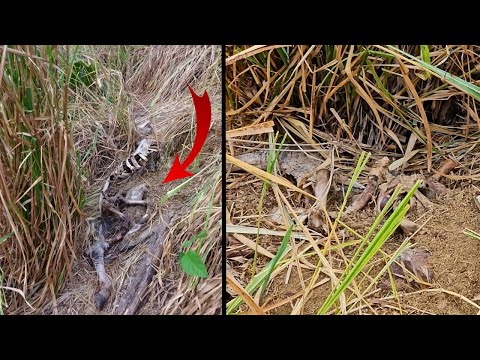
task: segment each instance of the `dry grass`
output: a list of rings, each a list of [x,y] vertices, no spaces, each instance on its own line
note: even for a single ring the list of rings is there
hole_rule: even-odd
[[[71,271],[71,264],[76,250],[80,224],[79,217],[84,200],[83,189],[80,179],[70,130],[72,126],[68,111],[68,83],[64,80],[71,75],[71,64],[63,60],[57,49],[50,47],[17,47],[11,51],[4,46],[1,59],[0,74],[2,98],[0,102],[0,139],[1,143],[0,160],[0,201],[0,230],[3,234],[11,232],[15,235],[5,241],[0,248],[0,267],[4,272],[3,286],[20,290],[33,307],[41,306],[46,300],[52,298]],[[6,295],[6,305],[13,311],[25,302],[20,293],[8,289]],[[58,66],[52,59],[58,59]]]
[[[221,228],[221,105],[221,48],[209,46],[158,46],[138,51],[136,57],[147,59],[136,67],[135,72],[126,84],[133,98],[137,100],[139,105],[132,113],[137,125],[148,118],[153,119],[155,130],[159,137],[163,138],[170,152],[166,157],[171,160],[176,152],[180,153],[180,158],[184,159],[189,153],[194,141],[195,118],[193,110],[191,97],[186,88],[188,82],[199,95],[206,89],[209,95],[212,106],[212,123],[209,136],[199,158],[191,167],[195,173],[202,173],[165,204],[168,208],[171,201],[175,204],[178,219],[165,241],[165,248],[158,273],[149,290],[150,303],[145,306],[144,313],[169,314],[220,314],[222,301],[221,290],[222,257]],[[178,261],[178,253],[185,250],[182,244],[200,232],[204,228],[208,234],[202,243],[197,242],[192,244],[206,263],[209,275],[208,279],[191,278],[181,271]],[[165,190],[170,190],[176,184],[165,186]]]
[[[150,300],[152,305],[146,307],[144,311],[148,313],[173,314],[217,314],[221,312],[222,296],[222,263],[221,206],[222,202],[221,177],[221,47],[201,46],[170,46],[165,48],[157,47],[149,50],[146,61],[137,69],[138,73],[127,82],[127,86],[135,87],[134,96],[143,98],[143,107],[137,110],[135,117],[140,123],[143,115],[155,119],[155,126],[158,134],[168,140],[169,146],[176,152],[181,149],[180,159],[185,158],[193,144],[195,127],[191,97],[186,90],[185,84],[189,82],[198,94],[207,89],[212,105],[212,124],[210,132],[197,164],[192,166],[196,173],[203,172],[200,176],[190,183],[170,200],[181,207],[177,210],[178,220],[165,241],[165,250],[156,279],[150,288]],[[178,256],[184,242],[200,232],[204,228],[208,234],[202,243],[193,244],[207,265],[209,276],[205,281],[189,277],[179,269]],[[187,139],[182,143],[182,132]],[[175,123],[175,131],[170,125]],[[148,84],[144,88],[141,84]]]
[[[69,123],[68,132],[69,145],[66,157],[75,164],[70,175],[82,190],[82,210],[86,216],[96,216],[98,212],[98,193],[107,176],[132,150],[137,136],[136,127],[151,119],[157,141],[165,143],[165,151],[162,155],[164,168],[151,179],[158,192],[158,198],[179,184],[160,185],[176,152],[184,159],[193,143],[195,132],[195,118],[190,95],[186,87],[187,81],[197,92],[208,91],[212,105],[212,124],[211,133],[201,154],[188,170],[200,174],[158,209],[175,208],[179,219],[165,243],[165,250],[156,284],[164,284],[163,273],[173,282],[168,288],[152,284],[152,294],[145,308],[154,313],[167,312],[165,302],[174,296],[176,313],[193,312],[219,312],[221,307],[221,287],[218,282],[221,271],[220,234],[218,230],[221,197],[217,179],[220,169],[220,110],[221,106],[220,71],[220,48],[208,46],[82,46],[69,50],[76,53],[75,60],[71,60],[70,67],[83,75],[68,91],[67,103],[60,101],[64,108],[54,109],[59,112],[67,106]],[[58,282],[59,287],[52,292],[49,284],[47,296],[33,304],[31,287],[34,281],[30,280],[24,291],[28,300],[35,308],[34,312],[57,312],[61,304],[57,305],[56,296],[68,308],[64,313],[90,313],[90,296],[95,290],[96,284],[94,271],[83,266],[85,259],[77,256],[73,277],[69,273],[61,274],[70,279],[65,288],[63,280]],[[188,284],[187,277],[178,267],[179,238],[192,237],[208,218],[208,236],[199,252],[206,260],[210,278]],[[62,258],[68,269],[72,268],[75,253],[79,254],[84,245],[83,233],[78,225],[83,223],[77,217],[64,227],[71,245],[59,243],[70,252]],[[0,264],[5,276],[5,285],[22,289],[18,275],[7,266],[14,259],[5,253],[13,247],[10,239],[0,245]],[[7,294],[8,313],[29,311],[22,298],[16,295],[16,303],[12,302],[13,295]],[[118,266],[122,270],[133,269],[143,248],[125,257]],[[48,70],[45,52],[41,47],[30,47],[39,57],[36,61]],[[69,201],[66,191],[62,189],[66,209],[56,212],[73,216],[75,208]],[[58,252],[58,241],[51,230],[42,240]],[[36,126],[42,126],[55,134],[62,129],[55,123],[42,123],[37,120]],[[63,149],[53,140],[62,139],[58,136],[54,138],[44,136],[44,146]],[[66,49],[59,47],[54,69],[62,69],[60,60]],[[25,262],[35,257],[27,253],[26,258],[15,263],[19,269],[25,269]],[[10,232],[10,225],[0,220],[0,231]],[[209,203],[212,198],[214,202],[206,217],[205,202]],[[22,188],[23,192],[33,182],[27,178]],[[205,299],[205,304],[194,304],[191,299]],[[56,268],[51,271],[57,278],[61,271]],[[14,153],[19,157],[23,154],[17,146]],[[53,91],[57,94],[57,84],[52,84]],[[50,210],[57,210],[57,202]],[[8,213],[0,211],[0,218]],[[2,161],[7,160],[2,150]],[[25,58],[16,51],[16,57]],[[29,244],[28,251],[35,251]],[[2,118],[2,126],[8,123]],[[15,194],[10,190],[2,193]]]
[[[268,253],[276,254],[281,238],[258,235],[252,242],[242,237],[259,226],[261,232],[274,230],[284,234],[288,226],[273,225],[265,217],[273,207],[278,207],[295,223],[297,234],[290,241],[290,245],[278,267],[272,274],[269,286],[270,296],[282,284],[295,277],[298,284],[297,292],[288,299],[261,297],[259,292],[250,293],[263,311],[272,312],[286,304],[292,304],[291,313],[316,312],[330,291],[336,286],[357,246],[360,238],[352,233],[345,244],[341,234],[350,233],[343,224],[330,224],[326,238],[301,224],[294,209],[300,195],[299,189],[287,179],[280,177],[277,164],[270,175],[239,163],[238,156],[248,151],[278,147],[279,141],[274,142],[270,121],[274,122],[274,131],[287,135],[282,151],[298,151],[316,159],[323,168],[333,168],[336,176],[350,179],[362,151],[371,152],[373,160],[385,156],[405,162],[397,169],[403,172],[430,172],[437,168],[441,160],[452,157],[464,166],[445,178],[453,180],[478,180],[477,162],[480,121],[477,114],[478,97],[453,83],[449,77],[435,75],[396,49],[402,50],[472,84],[480,85],[480,48],[476,46],[408,46],[274,45],[270,46],[228,46],[226,64],[227,161],[243,168],[244,174],[227,165],[227,216],[232,224],[244,227],[231,227],[227,249],[227,270],[245,288],[252,279],[251,271],[255,266],[252,254],[262,249],[264,256],[259,256],[257,275],[267,266]],[[379,255],[361,275],[364,281],[353,281],[336,311],[343,313],[376,312],[369,301],[378,293],[376,276],[397,249],[389,249]],[[402,306],[397,294],[380,306],[402,313]],[[271,180],[263,208],[258,206],[262,185],[266,179]],[[359,181],[364,182],[373,162],[369,161]],[[306,311],[305,304],[319,302],[316,309]],[[242,312],[259,310],[243,305]],[[229,292],[233,297],[238,294],[230,288]],[[421,311],[404,307],[403,311]]]

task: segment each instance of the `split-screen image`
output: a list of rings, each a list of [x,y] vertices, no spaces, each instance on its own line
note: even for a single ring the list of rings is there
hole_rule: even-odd
[[[0,315],[472,315],[480,313],[480,179],[478,170],[480,122],[480,45],[237,45],[0,45]]]

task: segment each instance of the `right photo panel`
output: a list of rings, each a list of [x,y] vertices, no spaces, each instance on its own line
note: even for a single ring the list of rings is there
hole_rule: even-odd
[[[478,314],[480,310],[480,169],[479,165],[480,121],[480,46],[466,45],[228,45],[225,49],[226,175],[226,314],[281,315],[349,315]]]

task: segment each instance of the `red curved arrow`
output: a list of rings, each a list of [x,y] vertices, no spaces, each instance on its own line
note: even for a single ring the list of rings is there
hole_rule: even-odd
[[[210,127],[211,117],[211,106],[207,91],[200,97],[196,94],[189,85],[187,85],[190,91],[194,104],[196,115],[196,121],[197,129],[194,144],[190,153],[182,164],[180,162],[178,154],[177,154],[170,170],[168,174],[162,183],[165,183],[179,179],[192,176],[193,174],[189,173],[186,169],[194,160],[199,153],[204,144]]]

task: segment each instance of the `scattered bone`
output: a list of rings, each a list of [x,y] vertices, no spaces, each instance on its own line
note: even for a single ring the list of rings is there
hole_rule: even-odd
[[[120,198],[125,204],[130,205],[148,205],[152,203],[148,200],[129,200],[125,198]]]
[[[126,194],[124,202],[128,204],[132,201],[136,201],[143,200],[143,199],[145,195],[148,191],[148,185],[144,184],[140,184],[129,189]]]
[[[429,251],[418,248],[414,248],[405,250],[396,260],[397,263],[393,263],[391,267],[392,273],[396,276],[407,280],[408,278],[401,266],[397,265],[400,263],[404,265],[406,269],[415,275],[419,279],[424,282],[430,283],[433,279],[433,270],[429,263],[429,257],[432,255]],[[412,279],[411,284],[417,287],[422,285]]]
[[[420,226],[414,222],[405,218],[401,221],[400,226],[400,227],[404,233],[408,236],[412,234],[420,228]]]
[[[150,120],[148,120],[138,125],[137,126],[138,133],[142,135],[148,135],[152,133],[153,131],[153,129],[151,125]]]
[[[102,206],[109,211],[117,215],[130,229],[127,231],[120,231],[116,233],[110,241],[105,240],[104,228],[101,223],[99,233],[94,236],[96,241],[87,254],[92,260],[100,281],[100,290],[95,296],[96,307],[100,311],[103,309],[110,296],[112,289],[111,281],[105,271],[105,262],[109,262],[116,258],[120,253],[131,249],[149,237],[146,232],[150,233],[149,228],[136,240],[132,239],[143,227],[146,221],[149,217],[148,208],[144,215],[135,223],[131,226],[127,216],[114,207],[109,200],[104,199]],[[129,189],[124,197],[122,196],[116,198],[121,199],[126,205],[135,206],[139,204],[144,204],[148,201],[143,199],[148,188],[144,183]],[[121,243],[113,248],[110,247],[109,243],[113,244],[121,241]],[[117,250],[114,254],[110,250]],[[100,221],[106,221],[102,217]]]
[[[123,202],[128,205],[146,205],[150,204],[150,200],[144,200],[145,195],[148,191],[148,185],[144,184],[143,184],[136,186],[129,189],[124,197],[120,196],[119,199]]]
[[[376,161],[369,175],[368,182],[366,187],[360,196],[345,210],[345,214],[347,214],[358,211],[364,208],[372,199],[378,186],[379,181],[381,181],[384,176],[384,174],[389,163],[388,156]]]
[[[441,177],[448,174],[450,171],[459,166],[460,166],[460,163],[451,159],[446,159],[448,160],[443,161],[440,166],[438,170],[435,174],[430,177],[430,179],[438,182]]]
[[[315,203],[311,208],[308,216],[309,220],[309,224],[315,229],[319,229],[325,223],[324,218],[324,214],[326,210],[327,202],[327,196],[331,185],[331,181],[330,170],[322,169],[315,172],[315,173],[308,179],[312,181],[312,185],[314,189],[314,194],[318,199]]]
[[[121,163],[108,177],[102,189],[99,199],[100,216],[98,220],[100,224],[98,233],[93,235],[95,242],[86,252],[87,256],[91,259],[99,278],[100,290],[95,296],[95,302],[98,310],[102,310],[111,295],[112,283],[105,270],[105,261],[115,257],[110,250],[119,248],[123,251],[130,249],[149,237],[141,237],[136,242],[131,237],[141,230],[150,217],[149,207],[152,203],[144,198],[148,190],[148,186],[143,184],[130,188],[125,195],[116,194],[110,187],[111,183],[131,178],[143,170],[147,161],[152,157],[151,153],[158,153],[158,149],[151,148],[152,141],[148,139],[141,139],[137,147],[130,157]],[[147,205],[147,210],[140,213],[138,205]],[[123,240],[119,246],[111,246]],[[111,214],[116,215],[117,219],[112,219]],[[110,234],[104,234],[104,230]]]
[[[475,203],[478,209],[480,210],[480,196],[479,194],[476,198],[475,196]]]
[[[154,234],[158,231],[158,226],[152,229],[148,228],[146,229],[135,239],[131,234],[127,234],[120,245],[119,246],[119,252],[122,252],[130,250],[142,243],[144,243]],[[139,228],[141,228],[140,225]]]
[[[151,233],[152,240],[148,249],[136,272],[136,274],[119,301],[119,305],[115,312],[117,315],[133,315],[138,309],[143,299],[144,294],[152,279],[155,272],[155,267],[157,267],[163,252],[163,243],[165,236],[168,231],[173,215],[171,212],[163,213],[163,222],[159,223]]]
[[[145,229],[136,239],[133,235],[137,233],[142,228],[142,224],[137,224],[121,239],[122,241],[113,248],[105,257],[105,263],[109,263],[118,258],[120,254],[131,250],[137,246],[142,243],[146,243],[149,238],[155,234],[156,228],[149,228]]]
[[[107,274],[105,269],[104,256],[105,251],[107,250],[109,246],[104,237],[103,232],[103,227],[104,226],[100,225],[98,231],[95,235],[96,241],[91,247],[86,250],[86,255],[90,258],[97,273],[99,281],[99,290],[95,296],[95,303],[98,310],[102,310],[104,307],[106,302],[109,298],[112,290],[112,284],[111,280]]]
[[[104,198],[102,202],[101,209],[101,213],[104,214],[109,212],[116,215],[121,219],[123,220],[125,219],[125,215],[114,206],[110,201],[105,198]]]
[[[304,152],[281,151],[277,161],[280,168],[285,174],[293,176],[298,183],[306,174],[310,173],[323,161],[312,156],[306,156]],[[263,170],[267,169],[268,150],[261,150],[248,153],[241,154],[235,157],[239,160]],[[239,169],[234,167],[233,170],[236,171]]]
[[[277,207],[276,206],[268,216],[267,219],[272,222],[283,225],[285,225],[283,216],[282,215],[279,208]],[[308,215],[306,209],[298,207],[293,209],[301,222],[304,223],[307,219]]]

